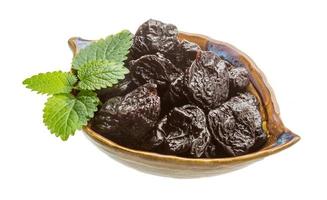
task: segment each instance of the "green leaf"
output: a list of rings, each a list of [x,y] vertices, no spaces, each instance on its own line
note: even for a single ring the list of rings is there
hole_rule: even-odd
[[[70,93],[72,89],[74,84],[77,82],[77,78],[72,73],[57,71],[55,72],[42,73],[33,76],[24,80],[23,83],[28,88],[39,93],[46,94],[55,94],[66,93]]]
[[[80,94],[75,97],[70,94],[58,94],[53,96],[49,98],[45,105],[43,112],[43,119],[45,124],[52,133],[59,137],[63,140],[67,140],[70,135],[74,135],[75,131],[81,129],[83,125],[86,125],[88,120],[93,117],[94,113],[97,109],[98,102],[98,98],[94,94],[90,95],[90,92],[85,92],[81,91]]]
[[[87,114],[88,118],[93,118],[94,114],[97,110],[97,106],[98,106],[100,102],[99,98],[98,98],[96,93],[91,91],[86,90],[82,90],[78,93],[77,98],[78,100],[82,102],[86,105]]]
[[[80,80],[77,87],[83,90],[92,90],[110,87],[114,84],[118,83],[118,80],[124,79],[124,75],[128,73],[128,69],[124,67],[122,63],[112,62],[105,60],[98,60],[94,61],[91,61],[85,64],[79,68],[78,73],[78,77]]]
[[[80,51],[73,59],[72,66],[73,69],[77,69],[82,66],[83,66],[91,61],[98,60],[109,60],[117,63],[121,63],[126,60],[129,49],[132,44],[132,35],[129,31],[125,30],[113,35],[111,35],[104,39],[101,39],[91,44],[85,48]]]

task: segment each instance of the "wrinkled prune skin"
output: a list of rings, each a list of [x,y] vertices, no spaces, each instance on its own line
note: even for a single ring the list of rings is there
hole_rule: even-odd
[[[267,136],[267,135],[262,129],[258,129],[257,131],[256,129],[255,136],[255,142],[254,146],[252,146],[250,151],[253,152],[258,150],[263,147],[266,143],[268,139]]]
[[[170,60],[166,58],[161,54],[154,55],[145,55],[136,60],[133,60],[129,62],[130,67],[131,75],[133,82],[137,85],[141,85],[147,83],[153,83],[157,84],[159,89],[163,90],[167,89],[169,83],[176,79],[182,72],[180,69],[176,68],[174,64],[170,62]]]
[[[187,99],[191,102],[197,105],[205,110],[209,110],[216,107],[228,98],[229,92],[229,77],[227,69],[224,61],[222,60],[212,52],[202,51],[200,55],[185,72],[184,81],[186,87]]]
[[[208,117],[209,130],[216,140],[224,149],[229,155],[236,156],[243,155],[249,152],[256,142],[256,136],[260,134],[265,134],[262,129],[261,124],[261,117],[257,107],[258,104],[254,96],[248,93],[242,93],[237,96],[232,97],[230,100],[224,103],[217,108],[210,111]]]
[[[162,145],[163,152],[167,154],[180,155],[185,155],[193,157],[201,157],[204,153],[206,147],[210,140],[210,135],[207,129],[206,124],[206,120],[204,112],[198,107],[193,105],[185,105],[182,107],[177,107],[172,110],[158,123],[157,128],[153,131],[154,136],[150,140],[155,148],[160,145]]]
[[[170,110],[174,107],[182,106],[183,105],[187,104],[184,81],[184,75],[182,74],[174,80],[169,86],[166,92],[163,96],[162,101],[162,108],[161,110],[164,115]]]
[[[109,99],[95,116],[95,119],[93,123],[92,127],[102,133],[115,132],[113,131],[121,132],[121,134],[126,134],[136,142],[142,138],[154,127],[159,117],[160,111],[160,98],[157,94],[156,84],[145,84],[137,88],[123,97],[118,97],[114,99],[116,100]]]
[[[135,89],[137,87],[135,83],[130,79],[132,78],[128,75],[126,75],[124,80],[121,81],[117,84],[111,87],[102,89],[97,91],[97,94],[101,102],[105,102],[109,99],[118,96],[123,96]]]
[[[171,53],[164,55],[168,58],[177,66],[184,71],[187,68],[191,65],[196,58],[201,49],[197,44],[190,42],[186,40],[181,40],[183,41],[179,42],[177,47],[174,52],[169,52]]]
[[[241,124],[237,122],[233,115],[231,109],[227,106],[223,105],[218,108],[210,111],[208,115],[209,128],[211,132],[214,137],[218,142],[225,150],[229,154],[233,156],[237,156],[241,155],[246,154],[253,145],[255,141],[255,137],[254,132],[251,132],[247,129]]]
[[[128,133],[136,139],[142,138],[152,127],[154,127],[159,117],[160,111],[160,98],[157,94],[157,85],[148,83],[150,84],[145,84],[141,86],[124,96],[118,108],[118,115],[121,120],[121,125],[120,129],[124,132]]]
[[[229,72],[230,84],[231,90],[236,91],[240,91],[244,89],[249,83],[248,72],[246,68],[242,67],[234,67],[230,69],[229,68]]]
[[[247,125],[252,132],[255,132],[255,143],[251,150],[256,149],[256,150],[261,147],[265,144],[267,140],[267,136],[264,132],[262,128],[262,119],[260,113],[258,109],[259,104],[255,96],[254,96],[247,92],[243,93],[240,93],[236,96],[232,97],[229,102],[229,105],[232,109],[235,116],[236,114],[238,121],[239,121],[244,124]]]
[[[193,138],[192,144],[191,146],[190,153],[191,157],[199,158],[205,155],[205,151],[210,141],[211,137],[210,138],[210,134],[207,129],[206,127],[205,130],[201,132],[197,138]]]
[[[225,65],[226,64],[228,70],[230,83],[229,82],[230,88],[230,92],[233,96],[234,95],[238,92],[245,90],[246,87],[249,83],[249,74],[248,70],[244,67],[236,67],[227,61],[225,61]]]
[[[217,157],[216,151],[216,147],[211,141],[206,147],[204,151],[204,157],[208,158],[212,158]]]
[[[109,134],[111,133],[114,135],[118,133],[119,124],[118,111],[118,107],[121,101],[122,101],[122,97],[115,97],[108,100],[103,104],[101,108],[95,115],[94,120],[93,118],[92,128],[97,131],[101,133]]]
[[[169,54],[175,51],[179,43],[177,37],[178,33],[177,26],[170,24],[166,24],[160,21],[150,19],[142,24],[138,29],[135,35],[133,40],[133,44],[130,50],[134,59],[142,56],[148,54],[153,54],[159,52],[165,54]]]

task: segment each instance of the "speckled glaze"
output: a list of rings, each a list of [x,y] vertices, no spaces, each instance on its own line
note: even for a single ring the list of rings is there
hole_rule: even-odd
[[[244,167],[267,156],[274,154],[291,146],[300,140],[299,136],[295,134],[285,127],[280,118],[278,105],[272,90],[267,81],[263,73],[259,70],[255,64],[247,55],[231,45],[202,35],[181,32],[179,35],[180,40],[185,39],[195,43],[199,44],[202,49],[214,52],[219,56],[227,60],[236,66],[244,66],[250,71],[250,83],[247,90],[256,96],[260,103],[260,111],[263,121],[263,127],[268,136],[268,141],[264,148],[256,152],[241,156],[227,158],[199,159],[185,158],[160,154],[156,153],[141,151],[127,148],[119,145],[102,136],[94,131],[88,126],[84,127],[83,129],[89,139],[103,151],[116,160],[128,166],[144,172],[159,175],[180,178],[192,178],[216,175],[236,170]],[[74,55],[81,49],[89,45],[92,41],[74,37],[69,40],[69,45],[72,50]]]

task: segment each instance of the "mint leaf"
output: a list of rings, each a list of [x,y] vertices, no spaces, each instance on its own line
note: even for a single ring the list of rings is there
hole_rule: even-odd
[[[98,111],[97,110],[97,106],[98,106],[100,102],[99,98],[98,98],[96,93],[91,91],[86,90],[82,90],[78,93],[77,98],[78,100],[82,102],[86,105],[87,115],[88,118],[92,118],[94,116],[94,112]]]
[[[109,60],[117,63],[121,63],[126,60],[129,49],[132,44],[132,35],[129,31],[125,30],[113,35],[111,35],[104,39],[101,39],[91,44],[85,48],[80,51],[73,59],[72,66],[73,69],[77,69],[82,66],[92,61],[97,60]]]
[[[113,62],[105,60],[94,60],[96,61],[91,61],[81,66],[78,70],[78,77],[80,81],[78,84],[78,88],[84,90],[92,90],[110,87],[114,84],[118,83],[118,80],[123,79],[124,79],[124,75],[128,73],[128,69],[124,67],[122,63]]]
[[[23,83],[28,88],[39,93],[44,94],[55,94],[66,93],[70,93],[72,89],[74,84],[77,82],[77,78],[72,74],[67,72],[56,71],[56,72],[41,73],[33,76],[24,80]]]
[[[43,117],[45,124],[52,133],[59,137],[63,140],[67,140],[70,135],[74,135],[75,131],[82,128],[83,125],[86,125],[88,120],[93,117],[93,113],[97,110],[98,100],[95,95],[90,96],[86,95],[89,93],[79,92],[82,93],[75,97],[70,94],[58,94],[53,96],[49,98],[45,105]]]

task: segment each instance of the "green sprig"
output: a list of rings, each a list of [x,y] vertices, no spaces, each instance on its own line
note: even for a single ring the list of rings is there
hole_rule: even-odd
[[[132,43],[132,34],[128,31],[124,30],[114,35],[111,35],[106,38],[93,43],[80,51],[73,59],[72,64],[72,68],[77,71],[75,76],[72,72],[61,72],[61,71],[42,73],[33,76],[24,80],[23,83],[27,88],[42,94],[52,95],[48,99],[43,110],[43,119],[44,123],[52,133],[59,137],[64,141],[68,139],[70,135],[74,135],[75,131],[81,129],[94,115],[100,102],[94,90],[110,87],[122,80],[129,71],[124,65],[123,62],[126,58]]]

